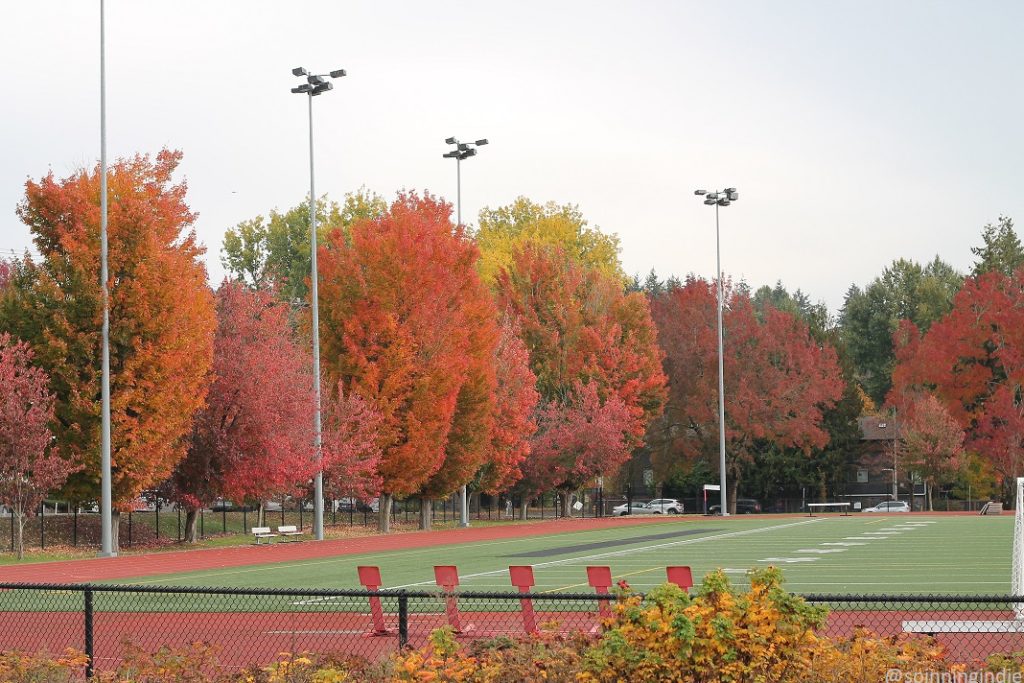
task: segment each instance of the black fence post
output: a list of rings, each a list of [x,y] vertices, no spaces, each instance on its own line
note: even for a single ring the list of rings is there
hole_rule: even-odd
[[[243,527],[242,534],[248,534],[247,515],[247,505],[243,504],[242,510],[243,516]]]
[[[45,502],[40,502],[40,529],[41,549],[45,549]]]
[[[92,678],[94,674],[94,650],[93,617],[93,592],[90,588],[85,588],[84,593],[84,652],[88,658],[85,674],[87,678]]]
[[[181,509],[179,504],[177,511],[177,541],[180,542],[182,541],[182,530]]]
[[[133,517],[133,514],[131,510],[129,510],[128,515],[128,547],[130,548],[132,545]]]
[[[204,510],[200,509],[200,537],[205,539],[205,521]]]
[[[408,597],[404,591],[401,591],[398,596],[398,625],[399,645],[400,649],[405,647],[408,643]]]
[[[15,517],[14,510],[12,507],[9,511],[10,523],[10,541],[11,553],[15,552]]]
[[[298,501],[299,505],[299,530],[302,530],[303,526],[303,515],[304,501],[305,500],[301,499]]]
[[[227,511],[227,507],[225,504],[222,508],[222,533],[226,533],[227,529],[226,518]]]
[[[159,500],[155,503],[155,524],[156,538],[159,542],[160,535],[160,531],[159,512],[161,506]]]

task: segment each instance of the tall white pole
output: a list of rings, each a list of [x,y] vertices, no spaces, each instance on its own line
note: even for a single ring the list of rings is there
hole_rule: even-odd
[[[314,540],[324,540],[322,447],[321,406],[318,294],[316,200],[314,178],[314,156],[313,133],[312,94],[308,94],[309,112],[310,172],[310,201],[311,251],[311,293],[314,385],[315,399],[315,455],[317,467],[314,483]]]
[[[109,329],[109,312],[107,222],[108,218],[107,193],[106,132],[105,109],[105,27],[104,0],[100,0],[100,56],[101,162],[100,194],[101,222],[101,282],[103,311],[102,328],[101,412],[102,416],[101,439],[101,557],[111,557],[115,555],[112,544],[111,437],[110,396]]]
[[[470,526],[468,512],[468,496],[467,485],[463,484],[460,490],[460,518],[459,527],[466,528]],[[457,166],[457,219],[458,225],[462,226],[461,217],[461,160],[456,156]]]
[[[723,330],[723,295],[722,274],[720,262],[719,209],[719,205],[716,201],[715,207],[716,217],[716,253],[717,305],[718,368],[719,430],[720,478],[721,515],[725,516],[729,515],[727,501],[727,487],[725,433],[724,371]]]

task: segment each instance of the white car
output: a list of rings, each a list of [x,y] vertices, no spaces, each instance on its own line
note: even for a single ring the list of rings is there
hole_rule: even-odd
[[[910,508],[908,503],[904,501],[883,501],[875,506],[862,510],[869,513],[874,512],[903,513],[910,512]]]
[[[631,506],[627,502],[612,508],[612,516],[622,516],[630,514],[637,514],[650,513],[651,511],[645,503],[637,502],[633,502]]]
[[[679,514],[683,513],[684,509],[683,503],[675,499],[655,499],[647,503],[647,506],[653,514]]]

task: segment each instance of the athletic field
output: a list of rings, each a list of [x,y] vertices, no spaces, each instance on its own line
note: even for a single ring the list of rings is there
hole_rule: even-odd
[[[457,565],[463,591],[511,591],[508,565],[533,565],[538,592],[588,592],[586,565],[610,565],[615,581],[623,579],[640,591],[664,582],[667,565],[689,565],[697,582],[710,570],[723,568],[738,586],[746,586],[746,571],[752,567],[771,565],[782,567],[788,590],[799,593],[856,594],[909,594],[954,593],[966,595],[1008,594],[1010,590],[1010,563],[1013,515],[995,517],[906,514],[883,516],[869,515],[798,517],[722,518],[706,517],[652,518],[649,524],[634,520],[607,528],[359,554],[351,554],[119,579],[115,582],[139,585],[315,589],[358,588],[357,565],[379,565],[385,588],[428,589],[434,585],[433,565]]]

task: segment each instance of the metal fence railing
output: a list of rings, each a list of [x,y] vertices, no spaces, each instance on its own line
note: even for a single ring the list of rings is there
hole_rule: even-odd
[[[377,661],[405,646],[424,646],[433,630],[450,624],[466,639],[521,635],[535,628],[568,632],[597,632],[615,597],[572,593],[459,592],[384,590],[274,590],[62,584],[0,584],[0,650],[58,653],[69,647],[89,653],[93,666],[104,670],[116,668],[127,644],[152,652],[162,647],[186,647],[198,641],[216,645],[222,665],[242,667],[271,662],[280,652],[309,652],[350,655]],[[1016,618],[1015,607],[1024,607],[1024,597],[935,595],[805,595],[808,602],[830,608],[823,635],[843,638],[862,628],[883,637],[911,633],[933,635],[946,649],[949,660],[976,663],[993,654],[1024,651],[1024,620]]]
[[[100,513],[81,511],[64,503],[57,503],[56,510],[50,505],[42,505],[26,518],[23,539],[26,550],[58,547],[98,547],[100,543]],[[170,504],[164,503],[151,509],[123,513],[118,516],[119,538],[122,547],[145,546],[183,541],[185,533],[185,512]],[[230,509],[208,509],[199,511],[196,526],[199,538],[229,534],[249,535],[253,527],[261,526],[254,508],[237,507]],[[524,520],[522,500],[518,495],[493,496],[473,495],[470,500],[469,513],[471,519],[479,521]],[[326,527],[378,527],[379,513],[364,505],[344,505],[339,502],[326,501],[324,523]],[[276,504],[265,512],[264,525],[292,525],[310,532],[313,522],[312,503],[307,499],[301,507],[294,500]],[[557,496],[553,491],[527,500],[524,519],[539,520],[557,518],[560,513]],[[606,502],[598,489],[589,489],[580,496],[580,506],[572,511],[575,517],[591,517],[609,514],[611,502]],[[416,526],[419,522],[421,499],[413,498],[392,503],[392,522],[396,525]],[[442,526],[459,520],[458,495],[427,502],[433,506],[433,524]],[[0,553],[15,552],[15,518],[11,512],[0,507]]]

